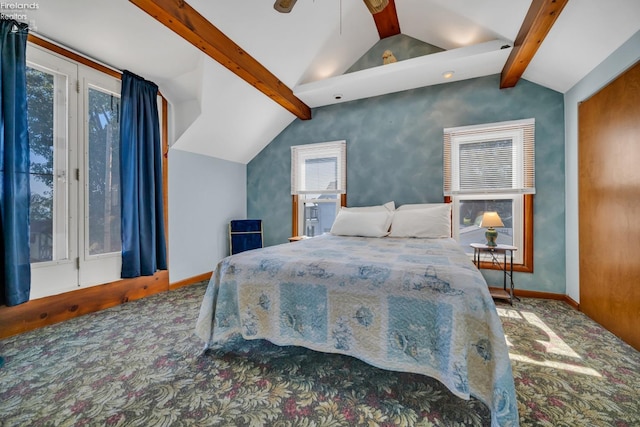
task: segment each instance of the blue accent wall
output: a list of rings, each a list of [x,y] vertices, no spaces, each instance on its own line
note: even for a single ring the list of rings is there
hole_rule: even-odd
[[[435,46],[403,34],[398,34],[393,36],[384,38],[380,40],[345,72],[345,74],[383,65],[383,60],[382,55],[387,50],[391,50],[398,62],[401,61],[421,56],[442,52],[444,50]]]
[[[313,109],[311,121],[295,120],[247,165],[247,213],[249,218],[263,218],[265,245],[285,243],[291,234],[290,147],[294,145],[341,140],[347,140],[347,198],[349,207],[381,204],[392,200],[399,204],[443,201],[443,128],[530,118],[536,119],[536,191],[534,206],[534,274],[515,274],[516,288],[565,294],[564,100],[562,94],[522,79],[515,88],[499,90],[499,75],[485,77],[422,88]],[[494,271],[484,273],[491,283],[502,283]]]

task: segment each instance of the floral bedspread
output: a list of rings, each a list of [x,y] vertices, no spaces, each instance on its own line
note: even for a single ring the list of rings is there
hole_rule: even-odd
[[[503,329],[484,278],[453,239],[364,238],[324,235],[315,238],[245,252],[225,258],[216,267],[201,306],[195,332],[211,348],[219,347],[231,338],[240,334],[246,339],[266,339],[278,345],[297,345],[324,352],[347,354],[383,369],[417,373],[436,378],[458,396],[465,399],[472,395],[487,404],[492,412],[492,426],[517,426],[519,422],[513,377]]]

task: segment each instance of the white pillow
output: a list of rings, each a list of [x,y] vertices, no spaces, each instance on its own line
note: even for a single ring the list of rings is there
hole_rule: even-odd
[[[449,205],[446,203],[426,203],[424,204],[405,204],[398,207],[397,210],[403,210],[418,209],[422,209],[436,207],[444,205]]]
[[[419,209],[414,209],[396,210],[391,227],[390,237],[438,238],[451,237],[451,208],[450,204],[440,204],[439,206],[435,206]]]
[[[393,200],[382,205],[369,206],[359,207],[342,207],[341,209],[345,210],[362,211],[391,211],[391,212],[395,210],[395,204]]]
[[[395,203],[393,200],[382,205],[369,206],[359,207],[342,207],[341,210],[353,211],[360,212],[389,212],[390,214],[387,219],[387,222],[385,230],[388,232],[391,225],[392,220],[395,209]]]
[[[331,229],[330,233],[335,235],[350,236],[375,237],[382,237],[388,235],[389,225],[394,214],[387,210],[365,210],[341,209],[338,213]]]

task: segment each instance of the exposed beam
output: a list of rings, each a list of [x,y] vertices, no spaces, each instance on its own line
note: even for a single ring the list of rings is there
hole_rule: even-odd
[[[501,79],[500,88],[507,88],[514,87],[521,77],[543,41],[551,29],[562,10],[569,0],[533,0],[522,25],[515,41],[514,46],[501,74]]]
[[[372,15],[379,33],[380,39],[383,39],[395,35],[400,34],[400,27],[394,0],[389,0],[389,3],[387,7],[378,13]]]
[[[302,120],[311,119],[311,109],[294,95],[292,90],[285,85],[274,75],[246,52],[188,4],[181,0],[128,0],[134,4],[218,62],[292,113]]]

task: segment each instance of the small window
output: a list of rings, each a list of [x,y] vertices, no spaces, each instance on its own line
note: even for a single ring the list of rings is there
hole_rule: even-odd
[[[520,271],[532,271],[533,248],[532,221],[533,208],[532,199],[535,192],[535,171],[534,164],[535,156],[534,137],[535,123],[534,118],[507,122],[444,129],[444,195],[450,197],[453,204],[453,236],[461,245],[466,253],[473,254],[469,244],[484,242],[484,229],[479,227],[479,221],[485,211],[497,211],[505,226],[498,230],[498,243],[516,246],[519,250],[514,253],[514,263],[525,266]]]
[[[291,147],[292,160],[291,177],[291,191],[293,198],[293,222],[292,227],[293,235],[305,235],[309,237],[317,236],[330,231],[340,206],[344,205],[346,190],[346,141],[341,141],[302,145]]]

